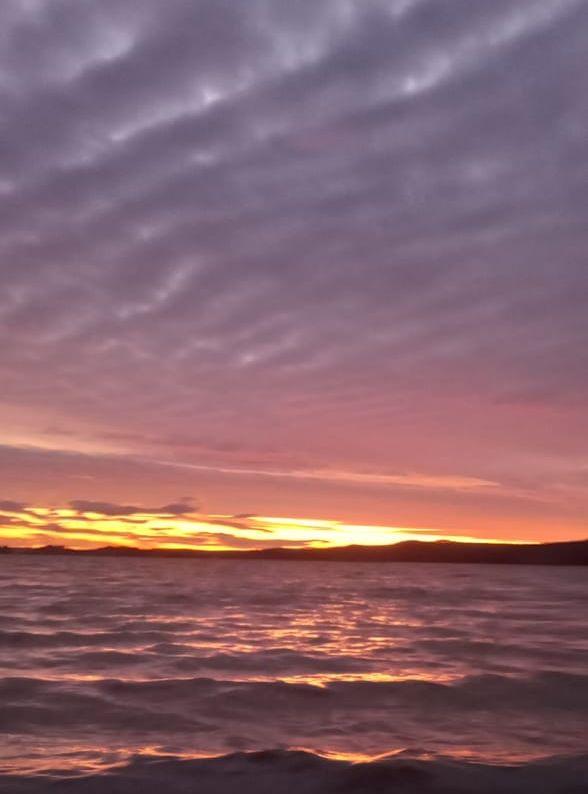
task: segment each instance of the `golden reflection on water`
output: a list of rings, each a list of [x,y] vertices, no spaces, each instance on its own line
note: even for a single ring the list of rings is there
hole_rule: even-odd
[[[393,758],[401,754],[407,750],[406,746],[388,750],[384,753],[369,753],[357,751],[344,751],[324,748],[319,751],[310,747],[302,746],[291,747],[292,750],[310,753],[324,758],[330,760],[345,762],[356,764],[363,763],[369,763]]]
[[[552,667],[582,675],[577,647],[585,625],[582,597],[586,582],[572,571],[542,573],[550,583],[548,600],[534,570],[496,570],[416,566],[257,564],[168,561],[87,561],[24,559],[13,558],[0,583],[0,677],[20,679],[11,693],[5,685],[6,708],[23,717],[22,736],[5,741],[3,768],[57,770],[70,774],[124,763],[133,755],[197,758],[278,747],[300,749],[356,764],[406,752],[426,758],[444,754],[474,760],[512,762],[575,750],[582,736],[574,703],[556,715],[552,707],[559,685],[549,681],[542,691],[558,730],[522,697],[518,713],[512,711],[518,684],[503,683],[516,677],[525,682],[553,657]]]
[[[387,683],[407,681],[419,681],[431,683],[447,683],[455,679],[447,674],[432,674],[428,672],[411,671],[404,674],[391,674],[380,672],[352,673],[327,673],[303,674],[288,676],[280,676],[279,681],[295,684],[305,684],[322,688],[326,688],[331,684],[335,684],[339,682],[358,683]],[[260,678],[259,680],[277,680],[268,678]]]
[[[216,749],[178,748],[171,752],[162,744],[114,745],[70,743],[62,747],[57,741],[42,745],[37,744],[33,754],[27,747],[24,754],[19,742],[13,742],[9,740],[5,743],[0,764],[0,775],[40,775],[50,778],[63,778],[97,774],[125,766],[134,758],[179,760],[186,761],[221,758],[231,752],[231,748],[225,747]],[[405,756],[423,761],[458,760],[474,763],[480,763],[479,754],[469,747],[452,747],[451,756],[445,756],[441,753],[417,751],[407,746],[388,747],[385,752],[345,749],[326,743],[322,745],[319,741],[318,745],[292,744],[280,749],[312,754],[333,761],[354,764],[364,764],[391,760]],[[541,751],[522,751],[518,748],[498,747],[492,756],[484,759],[484,763],[499,765],[519,765],[543,758]]]

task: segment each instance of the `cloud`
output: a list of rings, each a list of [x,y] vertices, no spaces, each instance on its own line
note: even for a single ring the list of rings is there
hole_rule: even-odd
[[[81,507],[103,508],[101,531],[114,529],[122,522],[135,533],[151,521],[165,521],[163,509],[178,503],[192,509],[185,515],[173,516],[180,520],[201,520],[237,533],[254,529],[258,539],[272,532],[255,515],[310,516],[330,522],[434,528],[442,533],[537,540],[585,536],[586,497],[586,460],[580,446],[576,457],[521,459],[527,474],[497,486],[455,482],[445,480],[417,486],[404,482],[372,481],[314,477],[312,470],[299,477],[257,474],[249,470],[229,474],[203,467],[160,465],[131,456],[86,454],[35,448],[0,447],[0,479],[18,499],[4,500],[11,506],[23,506],[23,513],[2,512],[2,527],[28,525],[41,521],[34,505],[62,505],[80,522],[97,526],[95,518],[68,506],[72,496],[82,485],[87,498],[74,500]],[[199,509],[185,496],[178,498],[178,492],[200,494]],[[116,495],[131,497],[116,503],[106,497]],[[56,506],[44,520],[54,522]]]
[[[15,513],[21,512],[25,509],[27,505],[23,502],[14,501],[10,500],[0,500],[0,511]]]
[[[233,482],[240,471],[264,478],[264,488],[283,500],[287,481],[322,490],[326,503],[336,485],[373,498],[375,486],[479,497],[480,511],[506,491],[545,491],[586,455],[588,379],[585,252],[588,241],[588,106],[585,100],[587,6],[580,0],[502,0],[440,4],[434,0],[247,0],[140,0],[35,3],[5,2],[0,60],[3,125],[0,177],[1,408],[6,446],[56,447],[192,466],[212,490],[215,473],[228,495],[220,513],[241,512],[249,501]],[[146,469],[85,461],[80,476],[103,478],[111,465],[110,487],[86,492],[105,506],[149,503]],[[48,491],[61,488],[25,471],[20,487]],[[58,465],[74,478],[73,459]],[[395,505],[380,507],[392,521]],[[416,502],[413,521],[425,520]]]
[[[428,529],[345,523],[340,521],[251,515],[241,517],[201,513],[172,515],[161,510],[148,513],[141,509],[128,506],[73,500],[66,507],[41,505],[27,508],[20,513],[4,512],[0,509],[0,530],[10,546],[26,546],[61,545],[73,548],[93,548],[105,546],[129,546],[147,549],[157,548],[168,549],[255,549],[279,546],[284,547],[324,546],[357,544],[370,545],[382,545],[410,539],[437,540],[445,536],[438,531]],[[465,540],[475,539],[469,536],[460,536]]]
[[[88,500],[77,500],[70,501],[69,505],[75,510],[82,513],[94,513],[106,516],[129,516],[138,515],[161,516],[171,515],[180,516],[196,512],[197,508],[191,502],[173,503],[168,504],[157,507],[144,507],[128,505],[124,505]]]
[[[320,481],[361,485],[369,485],[427,489],[432,490],[471,491],[498,487],[498,483],[478,478],[457,475],[439,476],[420,474],[393,474],[373,472],[360,472],[333,470],[286,470],[274,469],[270,470],[220,467],[162,461],[158,461],[159,465],[193,469],[197,471],[212,471],[222,474],[306,480],[316,480]]]

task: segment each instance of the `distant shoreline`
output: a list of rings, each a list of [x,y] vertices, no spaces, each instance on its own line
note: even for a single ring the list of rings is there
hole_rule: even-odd
[[[115,547],[109,546],[96,549],[77,550],[59,546],[48,546],[37,548],[1,546],[0,555],[100,557],[116,558],[227,559],[279,561],[328,562],[409,562],[471,564],[588,566],[588,540],[538,544],[509,544],[465,543],[450,541],[427,542],[423,541],[408,541],[382,546],[353,546],[322,548],[286,548],[280,547],[264,549],[215,551],[174,549],[140,549],[132,547]]]

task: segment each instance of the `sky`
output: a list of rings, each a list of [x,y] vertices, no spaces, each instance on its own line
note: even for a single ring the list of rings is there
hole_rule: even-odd
[[[583,0],[165,0],[2,0],[0,50],[0,541],[14,546],[56,543],[79,547],[120,543],[243,548],[447,537],[540,541],[587,538],[588,476],[588,266],[588,4]]]

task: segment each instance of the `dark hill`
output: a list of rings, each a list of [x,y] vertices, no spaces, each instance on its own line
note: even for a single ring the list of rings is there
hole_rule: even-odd
[[[49,546],[35,549],[0,547],[0,553],[10,553],[113,557],[166,558],[202,558],[315,561],[368,562],[402,562],[547,565],[588,565],[588,540],[539,544],[505,544],[467,543],[448,541],[429,542],[419,541],[408,541],[382,546],[367,546],[355,545],[331,548],[285,548],[279,547],[248,551],[234,550],[227,551],[179,550],[159,549],[143,550],[132,547],[107,547],[83,551],[77,551],[59,546]]]

